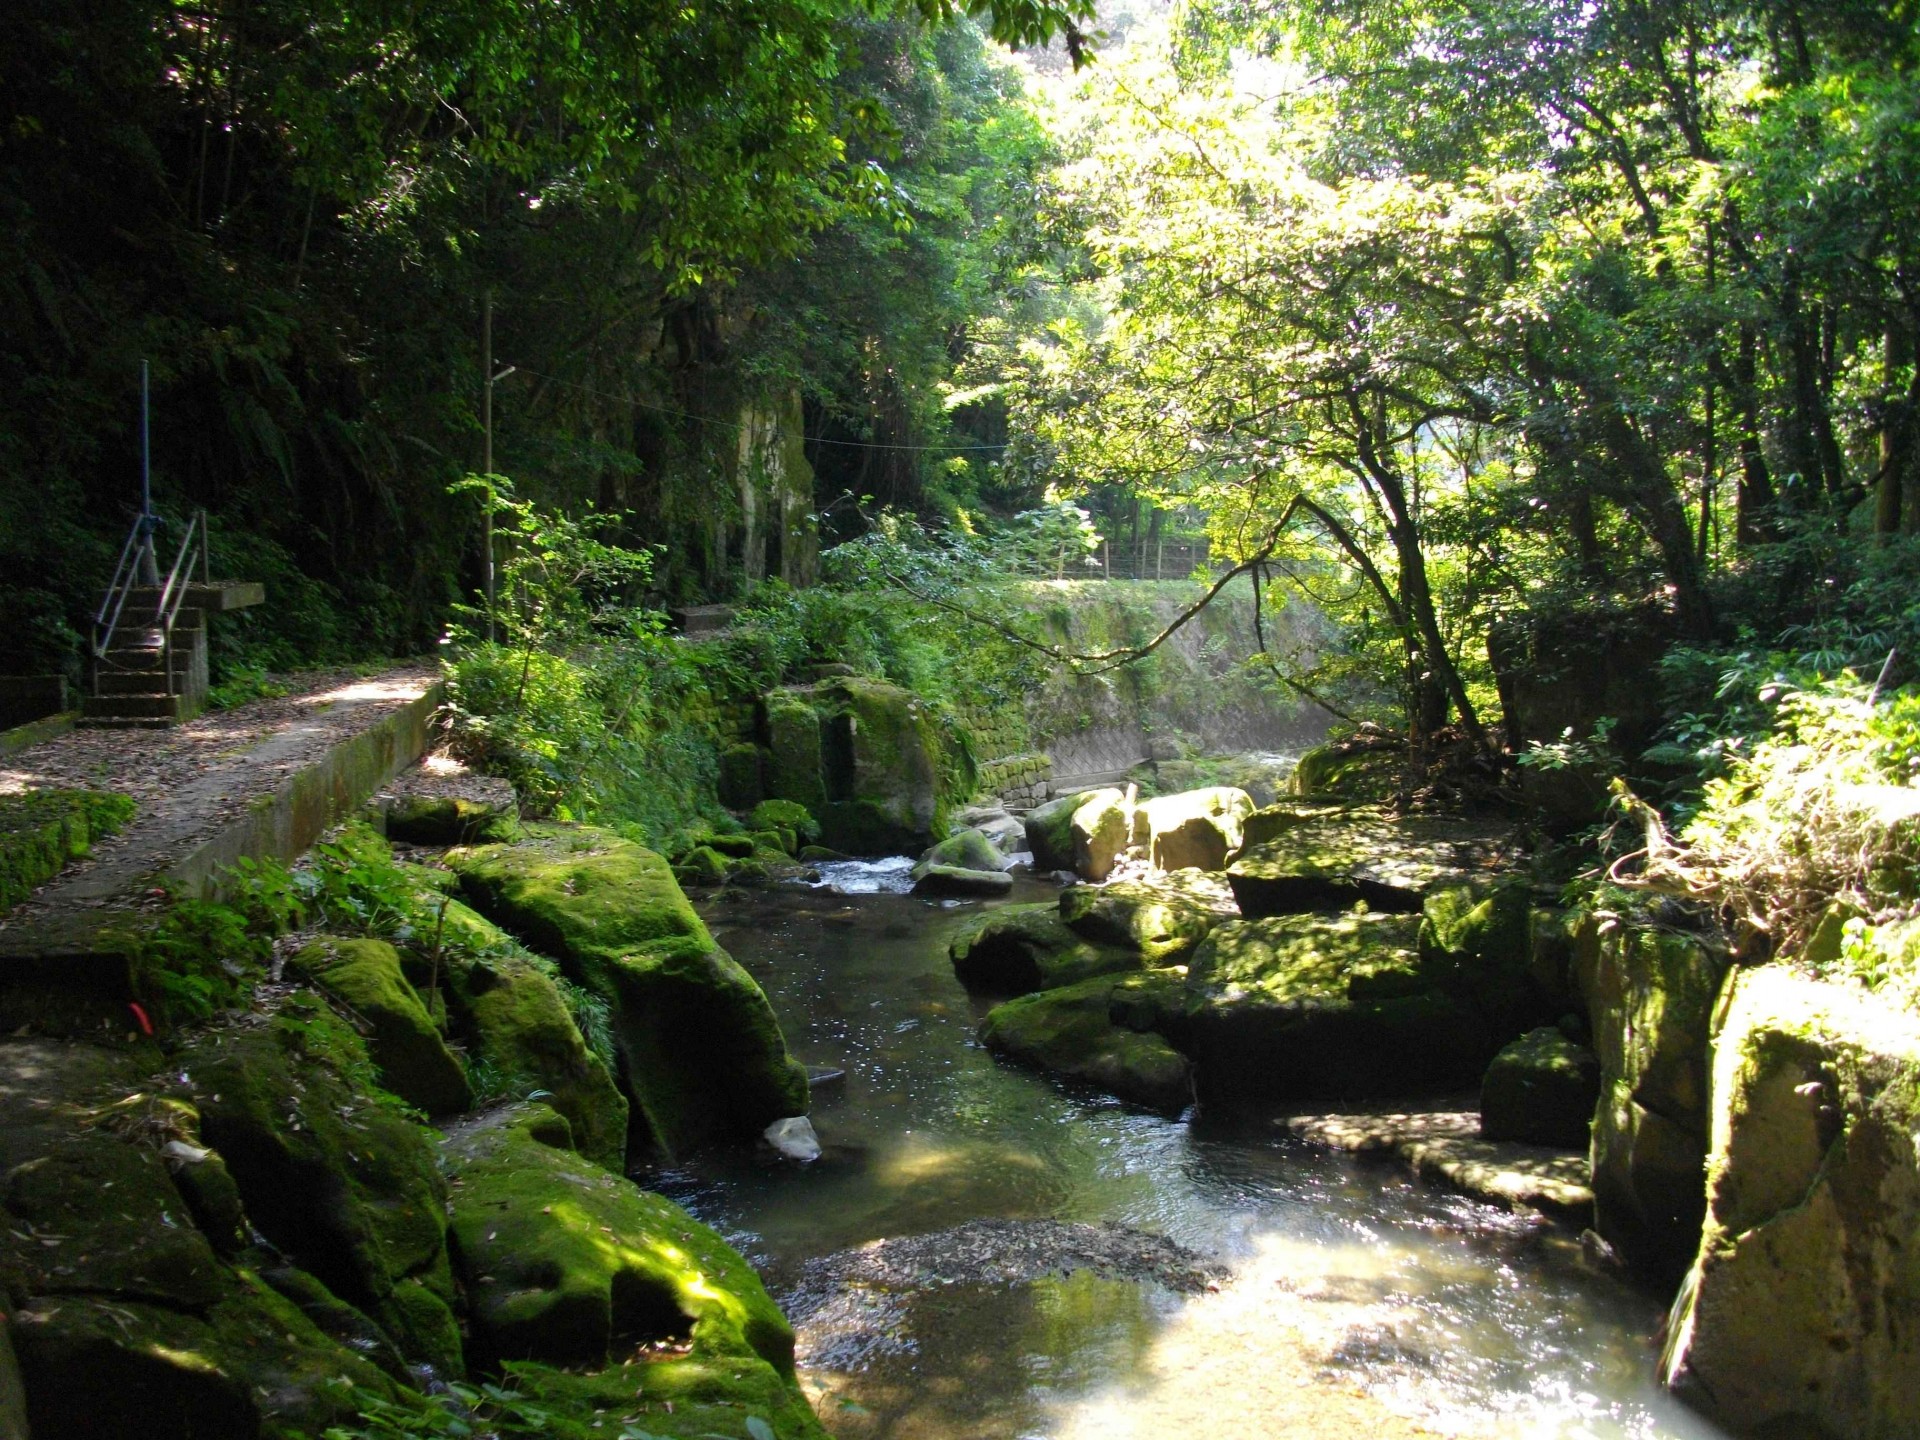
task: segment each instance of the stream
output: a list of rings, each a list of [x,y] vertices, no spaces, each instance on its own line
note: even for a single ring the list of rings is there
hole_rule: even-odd
[[[1209,1434],[1392,1437],[1431,1434],[1559,1440],[1704,1440],[1722,1434],[1659,1392],[1651,1376],[1661,1302],[1586,1264],[1571,1233],[1414,1181],[1394,1165],[1333,1154],[1279,1136],[1261,1118],[1165,1120],[996,1061],[973,1037],[985,1009],[956,982],[945,952],[948,936],[980,907],[904,896],[905,860],[829,867],[833,889],[722,890],[701,907],[716,937],[765,988],[798,1057],[846,1076],[816,1088],[813,1118],[825,1152],[811,1167],[740,1151],[648,1179],[722,1232],[756,1263],[797,1326],[802,1377],[826,1425],[845,1440],[1124,1440],[1199,1425]],[[1043,1251],[1057,1231],[1130,1250],[1161,1236],[1194,1253],[1183,1278],[1125,1262],[1007,1275],[977,1262],[1014,1236]],[[885,1240],[965,1226],[948,1260]],[[1055,885],[1021,877],[1012,901],[1051,898]]]

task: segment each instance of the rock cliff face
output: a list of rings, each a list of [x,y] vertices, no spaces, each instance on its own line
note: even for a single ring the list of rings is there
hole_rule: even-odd
[[[1737,976],[1714,1053],[1706,1219],[1700,1249],[1674,1308],[1663,1372],[1669,1384],[1698,1394],[1741,1430],[1884,1440],[1920,1434],[1920,1162],[1920,1021],[1861,990],[1823,984],[1774,966]]]

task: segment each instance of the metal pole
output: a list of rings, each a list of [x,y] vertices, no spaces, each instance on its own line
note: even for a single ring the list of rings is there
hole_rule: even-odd
[[[494,381],[492,334],[493,297],[490,286],[484,293],[482,349],[483,377],[482,414],[483,428],[483,473],[486,477],[485,506],[483,525],[483,582],[489,643],[496,639],[495,614],[496,589],[494,544],[493,433],[492,405]]]
[[[140,435],[141,459],[141,510],[140,515],[141,541],[137,564],[140,584],[158,586],[159,580],[153,537],[158,524],[151,503],[149,373],[149,362],[143,358],[141,362]]]

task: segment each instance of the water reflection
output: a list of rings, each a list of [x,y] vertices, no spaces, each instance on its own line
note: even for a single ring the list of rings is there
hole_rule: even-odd
[[[1090,1440],[1192,1429],[1243,1435],[1444,1434],[1558,1440],[1700,1440],[1716,1434],[1652,1386],[1649,1340],[1660,1318],[1659,1302],[1588,1269],[1566,1233],[1415,1182],[1393,1167],[1329,1154],[1279,1138],[1261,1121],[1163,1120],[995,1062],[972,1038],[981,1009],[953,981],[944,943],[979,906],[945,908],[880,891],[851,898],[795,890],[721,895],[704,907],[716,934],[767,989],[800,1058],[846,1070],[847,1080],[818,1096],[814,1119],[827,1154],[805,1170],[742,1151],[657,1180],[765,1266],[772,1286],[794,1292],[807,1261],[884,1237],[935,1232],[978,1217],[1052,1218],[1133,1225],[1230,1263],[1235,1277],[1217,1293],[1190,1299],[1144,1284],[1079,1271],[1022,1285],[933,1284],[850,1299],[867,1311],[801,1328],[806,1377],[828,1426],[844,1437]],[[1053,889],[1022,879],[1014,899],[1048,898]]]

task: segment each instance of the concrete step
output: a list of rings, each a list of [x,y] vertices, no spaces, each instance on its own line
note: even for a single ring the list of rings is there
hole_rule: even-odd
[[[164,724],[176,723],[185,717],[185,696],[147,692],[143,693],[88,696],[83,701],[79,725],[89,726],[104,722],[144,722]]]
[[[176,664],[173,674],[173,686],[168,686],[166,673],[156,666],[152,670],[130,671],[117,671],[101,667],[95,675],[94,688],[97,696],[135,696],[183,690],[188,673],[184,665]]]
[[[225,612],[249,607],[264,602],[264,584],[260,582],[222,580],[190,583],[185,588],[184,605],[206,611]],[[135,586],[128,593],[128,609],[143,601],[151,611],[158,600],[162,586]]]

